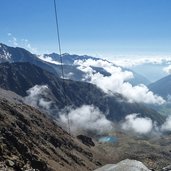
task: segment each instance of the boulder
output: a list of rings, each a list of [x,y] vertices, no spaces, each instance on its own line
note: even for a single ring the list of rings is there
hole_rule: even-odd
[[[109,164],[104,166],[100,168],[95,170],[96,171],[152,171],[148,169],[143,163],[139,161],[126,159],[127,160],[124,160],[120,162],[117,164]]]
[[[6,165],[10,167],[14,167],[15,163],[13,161],[9,160],[7,160],[6,163]]]
[[[84,135],[78,135],[77,138],[84,144],[90,147],[91,146],[95,146],[95,144],[92,139],[92,138],[89,137]]]
[[[164,171],[171,171],[171,165],[169,165],[165,167],[161,170]]]

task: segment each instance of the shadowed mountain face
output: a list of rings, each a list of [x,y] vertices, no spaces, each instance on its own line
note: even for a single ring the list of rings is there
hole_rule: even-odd
[[[166,99],[167,99],[168,96],[171,95],[171,75],[168,76],[163,78],[149,85],[149,89],[155,93],[161,96]]]
[[[107,118],[113,121],[119,121],[123,119],[127,115],[133,113],[139,113],[150,118],[159,122],[159,123],[163,122],[163,117],[155,111],[147,108],[140,104],[134,103],[128,103],[121,95],[117,94],[113,94],[113,96],[109,96],[103,92],[98,88],[94,85],[87,83],[83,82],[79,82],[68,80],[64,80],[64,83],[61,79],[46,71],[29,63],[15,63],[11,64],[7,63],[2,63],[4,64],[0,64],[0,87],[9,90],[13,91],[22,96],[26,96],[26,91],[36,85],[48,85],[53,94],[55,102],[59,109],[63,108],[67,105],[72,105],[76,107],[79,107],[86,104],[89,105],[93,104],[95,106],[99,107],[100,110],[106,114],[107,114]],[[65,100],[65,95],[66,97],[67,100]]]
[[[60,127],[50,118],[45,115],[36,109],[26,105],[21,102],[16,102],[11,99],[20,97],[12,93],[4,90],[0,90],[0,92],[3,92],[3,97],[4,98],[0,97],[0,170],[4,171],[7,170],[14,171],[29,170],[33,171],[33,169],[40,171],[80,171],[80,170],[84,171],[93,170],[101,165],[99,158],[100,158],[100,154],[95,152],[92,148],[87,146],[83,144],[77,139],[71,136]],[[6,96],[11,96],[10,101],[4,97]]]

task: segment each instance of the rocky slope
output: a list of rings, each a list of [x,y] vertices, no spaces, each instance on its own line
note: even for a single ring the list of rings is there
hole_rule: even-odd
[[[93,170],[101,165],[100,160],[100,154],[95,151],[92,146],[88,146],[83,144],[77,139],[71,136],[60,127],[50,118],[45,115],[36,109],[26,105],[16,98],[16,96],[12,98],[15,95],[8,92],[2,91],[12,97],[8,100],[4,97],[0,96],[0,170],[19,171],[31,169],[29,170],[37,169],[37,171],[80,171],[80,170],[84,171]]]
[[[166,167],[171,161],[170,156],[170,136],[168,135],[160,137],[154,137],[150,139],[146,138],[128,136],[122,133],[118,133],[117,136],[119,140],[117,143],[111,144],[93,142],[91,138],[81,135],[76,138],[71,136],[54,122],[51,118],[34,108],[27,105],[22,102],[22,97],[19,96],[12,92],[0,89],[0,163],[0,170],[5,171],[5,170],[12,171],[34,171],[35,168],[38,171],[83,171],[94,170],[103,166],[109,163],[117,163],[126,158],[135,159],[143,162],[148,168],[152,168],[156,171],[160,171],[164,167],[165,171],[169,170],[170,166]],[[118,167],[121,164],[117,164]]]
[[[7,63],[2,63],[4,64],[0,64],[0,87],[5,89],[10,90],[22,96],[27,96],[26,91],[30,88],[36,85],[48,85],[53,94],[55,102],[59,109],[63,108],[67,105],[74,105],[75,107],[79,107],[86,104],[89,105],[93,104],[93,105],[98,107],[103,112],[107,114],[108,119],[115,121],[119,121],[123,119],[127,115],[133,113],[140,113],[144,116],[147,116],[159,122],[159,123],[163,122],[163,117],[155,111],[147,108],[140,104],[127,102],[121,95],[117,94],[113,94],[113,96],[107,95],[94,85],[87,83],[83,82],[79,82],[68,80],[63,81],[58,77],[36,66],[29,63],[15,63],[11,64]]]

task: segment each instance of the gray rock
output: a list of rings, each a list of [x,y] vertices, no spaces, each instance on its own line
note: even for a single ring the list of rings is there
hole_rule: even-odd
[[[171,165],[169,165],[165,167],[161,170],[164,171],[171,171]]]
[[[15,163],[13,161],[9,160],[6,161],[7,166],[12,167],[14,167]]]
[[[127,159],[125,160],[124,160],[120,162],[117,164],[111,164],[105,165],[104,167],[94,170],[97,171],[150,171],[143,163],[135,160],[131,160]]]
[[[84,135],[78,135],[77,138],[84,144],[90,147],[93,146],[95,146],[95,144],[92,139],[92,138],[89,137]]]

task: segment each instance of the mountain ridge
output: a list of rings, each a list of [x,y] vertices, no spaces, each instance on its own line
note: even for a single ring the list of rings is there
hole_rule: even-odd
[[[64,68],[67,68],[66,65],[70,65],[70,66],[74,67],[76,61],[80,61],[78,60],[84,61],[88,60],[101,61],[107,62],[111,64],[116,67],[117,67],[116,65],[106,59],[98,58],[99,57],[94,57],[86,55],[79,55],[73,54],[73,55],[66,53],[64,54],[62,54],[62,59],[64,66]],[[126,68],[122,68],[124,72],[125,71],[129,71],[133,73],[134,77],[133,79],[129,80],[129,82],[133,85],[143,84],[146,85],[150,84],[150,81],[146,78],[138,73],[137,73],[134,71]],[[43,55],[44,57],[45,58],[50,57],[51,59],[60,63],[61,62],[60,57],[60,55],[56,53],[51,53],[53,54],[47,54]],[[105,76],[110,76],[110,73],[109,73],[105,70],[103,68],[91,66],[95,71],[100,73]],[[75,80],[79,80],[81,79],[77,79]],[[76,66],[77,68],[77,65]],[[73,78],[74,80],[74,77]]]
[[[135,103],[130,103],[118,93],[112,95],[114,96],[110,96],[106,94],[100,89],[94,85],[89,83],[69,80],[63,80],[48,72],[32,64],[28,63],[2,63],[0,66],[0,87],[9,90],[13,91],[18,94],[23,96],[27,96],[26,91],[36,85],[48,85],[52,92],[55,98],[54,100],[60,110],[66,106],[66,100],[67,98],[67,105],[74,105],[75,107],[79,107],[83,105],[93,105],[97,106],[100,110],[106,114],[108,119],[115,121],[119,121],[123,119],[127,115],[133,113],[140,113],[144,116],[147,116],[161,123],[162,123],[164,118],[155,111],[150,109],[148,109],[141,104]],[[64,83],[65,89],[64,89],[63,85]],[[66,95],[66,99],[65,98]]]
[[[11,62],[9,63],[16,62],[29,62],[38,66],[52,73],[61,77],[61,69],[60,58],[59,54],[54,53],[50,54],[46,54],[42,57],[47,57],[52,59],[50,60],[45,60],[45,58],[41,58],[42,55],[39,55],[33,54],[23,48],[17,47],[16,48],[8,46],[4,44],[0,43],[0,63],[7,62]],[[66,53],[62,55],[65,79],[72,79],[77,81],[81,81],[84,77],[85,73],[79,69],[78,70],[78,66],[74,64],[75,61],[80,60],[84,61],[92,59],[90,60],[99,61],[97,60],[105,61],[111,63],[111,62],[107,61],[109,60],[89,56],[85,55],[79,56],[81,55],[71,55]],[[130,70],[134,74],[134,78],[128,81],[132,84],[135,85],[140,84],[142,83],[146,85],[149,84],[149,80],[148,80],[139,74]],[[102,68],[94,68],[95,71],[102,74],[102,75],[107,76],[109,73],[101,67]],[[57,64],[53,62],[52,62],[53,60],[58,63]],[[123,70],[129,70],[124,68],[123,68]]]

